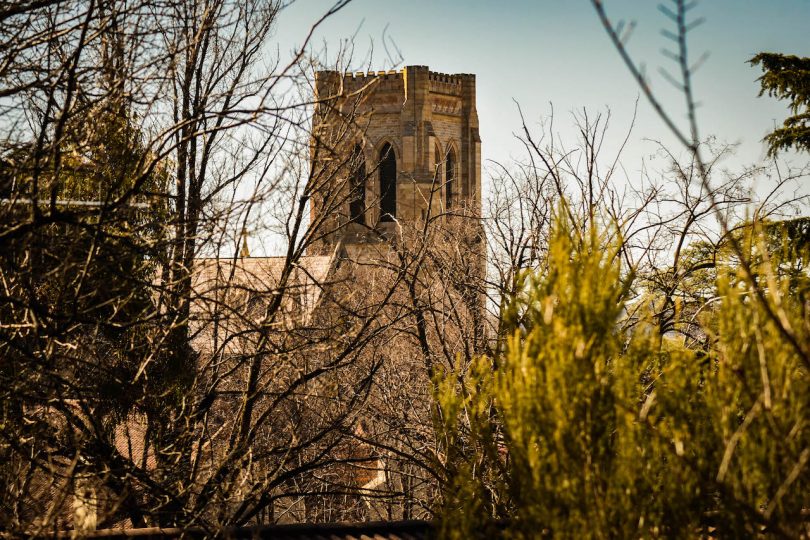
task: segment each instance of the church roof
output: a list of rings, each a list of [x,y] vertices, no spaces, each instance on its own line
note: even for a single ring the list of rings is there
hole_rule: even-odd
[[[286,257],[239,257],[237,258],[198,258],[195,262],[195,291],[199,293],[214,287],[221,288],[224,282],[237,286],[248,286],[254,290],[273,291],[278,285],[286,264]],[[291,286],[309,281],[317,283],[323,282],[327,276],[331,266],[332,256],[302,256],[294,267]]]
[[[239,340],[231,340],[229,336],[241,334],[250,329],[256,329],[264,317],[266,308],[274,294],[282,293],[281,314],[274,321],[288,328],[297,327],[308,322],[321,299],[323,285],[332,270],[334,256],[302,256],[296,264],[290,265],[284,257],[196,258],[192,281],[193,295],[191,311],[195,348],[202,352],[213,352],[225,342],[226,352],[237,353],[246,345]],[[248,341],[258,336],[253,333],[244,334]],[[282,283],[285,269],[289,269],[286,280]]]

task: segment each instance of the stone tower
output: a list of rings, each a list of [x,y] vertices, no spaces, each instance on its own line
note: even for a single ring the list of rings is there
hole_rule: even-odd
[[[409,66],[397,71],[344,74],[333,71],[317,72],[315,90],[318,104],[315,111],[311,152],[311,221],[325,231],[315,246],[327,250],[339,241],[357,251],[370,244],[395,240],[398,227],[417,225],[428,219],[444,222],[459,214],[479,216],[481,207],[480,143],[476,105],[475,75],[469,74],[450,75],[432,72],[425,66]]]

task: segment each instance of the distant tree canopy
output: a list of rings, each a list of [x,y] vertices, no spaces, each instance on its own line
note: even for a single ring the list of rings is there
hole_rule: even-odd
[[[789,99],[792,115],[785,119],[783,127],[776,129],[764,138],[769,147],[768,154],[773,157],[779,150],[792,149],[810,151],[810,58],[784,54],[763,52],[756,55],[749,62],[755,66],[761,66],[764,73],[759,79],[761,86],[760,95],[767,94],[778,99]]]

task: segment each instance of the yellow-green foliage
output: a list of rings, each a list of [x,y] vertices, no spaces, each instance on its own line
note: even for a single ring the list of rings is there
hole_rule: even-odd
[[[618,243],[592,229],[580,235],[562,216],[553,231],[547,265],[524,277],[522,292],[508,307],[505,316],[514,329],[501,358],[482,358],[466,372],[447,373],[437,381],[437,424],[447,477],[442,512],[442,536],[451,538],[488,537],[499,531],[509,537],[609,537],[613,538],[684,537],[796,536],[807,526],[808,498],[810,437],[807,424],[809,391],[806,359],[808,335],[807,299],[788,295],[788,284],[773,276],[759,299],[741,272],[721,272],[719,302],[706,311],[713,344],[708,351],[692,351],[673,338],[659,335],[657,326],[641,317],[629,320],[626,308],[631,278],[620,266]],[[780,326],[793,336],[792,343]]]

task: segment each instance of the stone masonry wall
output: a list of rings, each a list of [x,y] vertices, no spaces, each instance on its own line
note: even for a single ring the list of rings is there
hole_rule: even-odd
[[[319,104],[315,115],[316,131],[320,122],[339,139],[341,151],[348,152],[357,144],[362,145],[368,174],[366,186],[366,233],[371,226],[384,231],[394,226],[390,223],[379,223],[380,180],[377,168],[383,146],[388,142],[393,146],[397,163],[397,221],[414,223],[424,219],[429,213],[435,216],[446,211],[444,182],[445,176],[444,158],[452,147],[455,158],[455,176],[452,192],[453,204],[466,204],[476,211],[481,211],[480,144],[475,97],[475,76],[468,74],[451,75],[432,72],[425,66],[409,66],[397,71],[358,73],[319,72],[316,77],[316,93]],[[354,223],[341,227],[348,219],[348,202],[344,202],[335,216],[335,222],[341,230],[328,238],[327,243],[333,243],[340,239],[350,243],[370,241],[377,235],[363,233],[364,227]],[[334,188],[348,200],[348,183],[344,172],[329,181],[338,183]],[[319,209],[313,204],[313,220]]]

